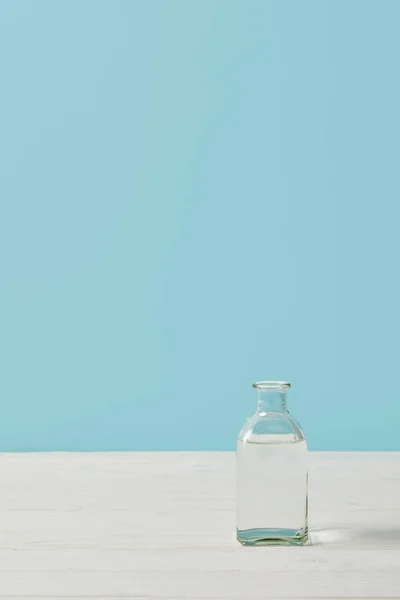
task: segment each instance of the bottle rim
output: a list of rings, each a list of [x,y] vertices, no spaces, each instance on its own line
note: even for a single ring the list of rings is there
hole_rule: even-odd
[[[281,390],[281,391],[289,389],[292,385],[288,382],[284,381],[260,381],[252,384],[252,387],[259,390],[265,390],[263,391],[274,390]]]

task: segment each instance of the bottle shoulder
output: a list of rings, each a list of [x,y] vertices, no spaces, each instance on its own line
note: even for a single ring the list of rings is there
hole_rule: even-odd
[[[240,441],[254,443],[282,443],[299,442],[305,440],[305,436],[301,427],[297,421],[288,411],[280,412],[256,413],[247,419],[240,432],[238,438]]]

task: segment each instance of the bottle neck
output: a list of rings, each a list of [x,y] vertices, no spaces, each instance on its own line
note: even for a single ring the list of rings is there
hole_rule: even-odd
[[[285,390],[257,390],[258,395],[257,408],[257,413],[280,412],[286,412],[286,405]]]

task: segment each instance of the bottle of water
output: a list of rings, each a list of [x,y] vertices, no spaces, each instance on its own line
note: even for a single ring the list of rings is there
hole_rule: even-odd
[[[307,445],[302,429],[286,408],[285,394],[290,387],[290,383],[279,381],[264,381],[253,384],[258,394],[257,412],[247,420],[239,435],[237,445],[237,540],[244,545],[304,545],[308,539],[308,502]]]

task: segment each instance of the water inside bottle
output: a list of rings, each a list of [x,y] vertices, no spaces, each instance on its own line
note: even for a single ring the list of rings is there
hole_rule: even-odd
[[[247,441],[238,440],[237,449],[237,517],[238,539],[243,543],[265,544],[270,543],[305,543],[307,535],[307,448],[305,439],[296,440],[292,434],[286,435],[258,435]]]

